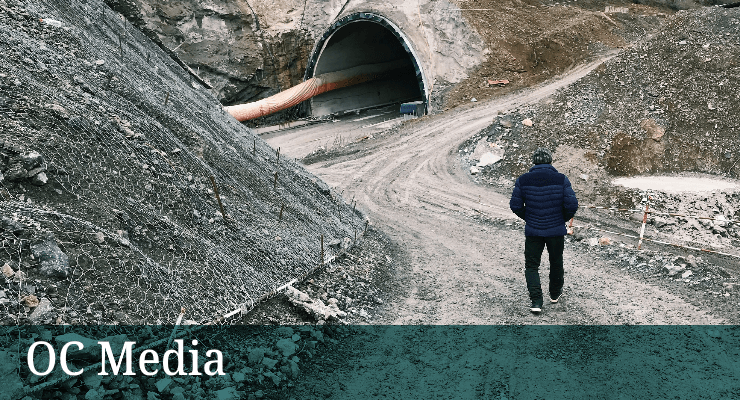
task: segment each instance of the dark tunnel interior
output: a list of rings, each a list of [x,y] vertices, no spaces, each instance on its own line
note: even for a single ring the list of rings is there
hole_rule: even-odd
[[[390,29],[374,21],[360,20],[346,24],[335,31],[326,41],[316,61],[314,72],[312,76],[349,69],[363,65],[384,63],[393,64],[388,73],[381,79],[331,91],[314,97],[311,101],[311,114],[315,116],[327,115],[344,111],[367,108],[403,102],[424,100],[422,84],[417,77],[415,62],[398,37]]]

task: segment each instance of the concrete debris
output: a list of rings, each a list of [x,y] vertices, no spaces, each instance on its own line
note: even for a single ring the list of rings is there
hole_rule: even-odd
[[[18,235],[22,234],[25,229],[25,227],[21,222],[14,219],[9,218],[5,217],[2,217],[2,229],[10,232],[17,236]]]
[[[236,372],[232,374],[232,381],[239,383],[243,382],[246,380],[246,376],[244,373],[240,372]]]
[[[688,271],[683,272],[683,274],[681,276],[684,280],[694,274],[693,273],[691,270],[686,270]]]
[[[498,155],[496,155],[491,152],[488,152],[482,155],[477,165],[475,166],[480,167],[485,167],[496,163],[502,159],[502,157]]]
[[[32,152],[25,153],[21,155],[21,159],[23,163],[23,167],[27,170],[32,170],[43,165],[45,162],[43,157],[40,153],[35,151],[30,151]]]
[[[499,80],[487,80],[487,84],[490,86],[505,86],[505,85],[509,84],[509,80],[505,79],[501,79]]]
[[[70,342],[75,341],[79,342],[83,344],[83,348],[79,349],[76,347],[70,347],[68,351],[68,359],[72,360],[81,359],[90,361],[97,360],[100,356],[100,347],[97,341],[80,335],[76,333],[65,333],[67,334],[57,336],[55,339],[56,344],[60,348]]]
[[[595,246],[599,245],[599,239],[594,237],[595,238],[588,238],[588,245],[591,246]]]

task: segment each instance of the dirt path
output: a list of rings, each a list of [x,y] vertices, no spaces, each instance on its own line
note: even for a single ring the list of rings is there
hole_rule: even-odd
[[[602,260],[576,252],[572,246],[566,245],[566,271],[565,298],[561,305],[546,306],[541,316],[529,314],[523,269],[523,229],[506,229],[482,222],[476,209],[489,217],[516,220],[508,208],[508,197],[487,187],[475,185],[460,166],[457,151],[460,144],[490,123],[496,112],[539,100],[582,77],[600,63],[592,63],[578,67],[555,81],[500,99],[463,109],[418,120],[361,152],[310,165],[309,169],[331,185],[341,189],[347,199],[355,198],[373,223],[404,247],[410,267],[407,276],[398,276],[401,301],[389,305],[387,315],[374,323],[413,324],[714,324],[725,322],[654,285],[638,280]],[[302,134],[301,129],[274,136],[267,141],[289,155],[301,154],[306,148],[291,148],[292,139]],[[548,267],[544,265],[541,274],[546,288]],[[337,126],[326,130],[327,138],[337,134]],[[480,199],[490,207],[479,206]]]

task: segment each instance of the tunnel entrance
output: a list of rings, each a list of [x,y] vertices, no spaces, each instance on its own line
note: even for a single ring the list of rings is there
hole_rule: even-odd
[[[423,73],[413,49],[404,34],[393,24],[383,17],[369,13],[356,13],[340,19],[329,28],[317,43],[310,57],[305,77],[306,80],[324,74],[366,67],[383,70],[378,75],[378,79],[335,90],[313,97],[310,101],[310,113],[315,116],[326,115],[350,110],[370,108],[390,104],[414,101],[421,101],[426,104],[427,96]]]

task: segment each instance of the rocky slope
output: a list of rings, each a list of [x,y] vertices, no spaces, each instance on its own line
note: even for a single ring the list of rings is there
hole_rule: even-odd
[[[71,3],[1,0],[0,47],[4,56],[0,62],[0,180],[2,227],[0,234],[0,268],[4,269],[0,291],[0,321],[5,324],[28,323],[173,323],[183,307],[186,319],[203,322],[240,307],[249,307],[261,296],[318,266],[323,234],[326,260],[346,247],[364,227],[361,215],[295,161],[282,157],[223,111],[220,104],[195,78],[123,18],[102,3]]]
[[[585,203],[603,206],[635,207],[647,194],[609,185],[613,177],[644,174],[693,173],[736,179],[740,176],[738,165],[738,141],[740,81],[740,13],[737,8],[711,7],[679,12],[670,17],[662,29],[623,51],[585,78],[534,107],[512,110],[495,118],[493,125],[479,135],[486,141],[473,140],[460,150],[477,163],[479,155],[496,148],[503,156],[501,161],[482,168],[483,180],[505,187],[511,187],[514,178],[529,169],[531,152],[538,146],[547,146],[556,151],[554,165],[570,176],[575,188]],[[667,212],[738,219],[738,193],[718,191],[696,195],[660,193],[656,190],[653,195],[657,207]],[[723,247],[737,245],[738,234],[734,226],[689,218],[664,218],[656,216],[653,221],[669,234],[684,240]],[[471,154],[481,145],[477,155]]]

